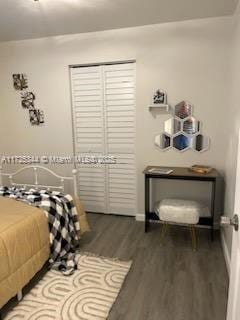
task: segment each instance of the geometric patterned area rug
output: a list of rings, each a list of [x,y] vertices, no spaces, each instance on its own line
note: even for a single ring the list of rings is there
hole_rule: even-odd
[[[72,276],[63,276],[60,272],[52,270],[47,272],[43,278],[38,283],[23,299],[14,309],[8,313],[4,319],[9,320],[74,320],[106,320],[111,309],[119,293],[126,276],[131,266],[131,261],[127,262],[96,256],[86,253],[78,255],[78,268]]]

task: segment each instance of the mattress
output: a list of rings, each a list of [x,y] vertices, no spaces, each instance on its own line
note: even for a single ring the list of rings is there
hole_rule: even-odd
[[[19,201],[3,197],[0,197],[0,308],[11,298],[17,294],[34,276],[42,267],[49,258],[49,239],[48,222],[45,214],[42,210]],[[82,233],[89,229],[84,210],[79,199],[75,198],[74,201],[78,211],[81,229]]]

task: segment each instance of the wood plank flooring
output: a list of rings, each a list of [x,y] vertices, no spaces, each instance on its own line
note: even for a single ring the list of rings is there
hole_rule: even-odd
[[[125,260],[132,260],[133,264],[116,302],[111,311],[108,320],[226,320],[228,278],[220,241],[219,234],[214,242],[209,241],[209,231],[204,229],[198,230],[198,252],[192,252],[190,233],[188,229],[179,227],[171,227],[166,235],[164,243],[160,244],[160,224],[152,223],[148,233],[144,234],[144,223],[136,222],[134,218],[96,214],[87,214],[92,231],[82,237],[81,244],[81,250],[109,257],[115,257]],[[3,309],[4,313],[13,306],[12,301]],[[26,290],[31,289],[31,283]]]

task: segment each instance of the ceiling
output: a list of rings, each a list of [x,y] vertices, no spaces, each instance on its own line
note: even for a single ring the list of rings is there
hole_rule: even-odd
[[[70,34],[128,27],[191,19],[222,16],[233,14],[238,0],[41,0],[37,1],[31,0],[0,0],[0,41],[18,40],[56,35]]]

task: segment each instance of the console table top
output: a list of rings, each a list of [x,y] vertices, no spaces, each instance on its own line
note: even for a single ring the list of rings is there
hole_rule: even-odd
[[[190,178],[194,178],[197,180],[198,178],[202,180],[205,178],[206,180],[211,179],[215,179],[219,177],[221,177],[220,176],[219,172],[215,169],[214,168],[210,171],[212,172],[202,174],[191,171],[189,167],[178,167],[160,166],[148,166],[144,169],[143,174],[150,176],[156,176],[160,177],[171,178],[175,177],[178,178],[180,177],[185,178],[183,177]],[[149,172],[149,170],[154,168],[159,169],[163,168],[167,168],[171,170],[173,170],[174,171],[168,174],[163,174],[151,172]]]

